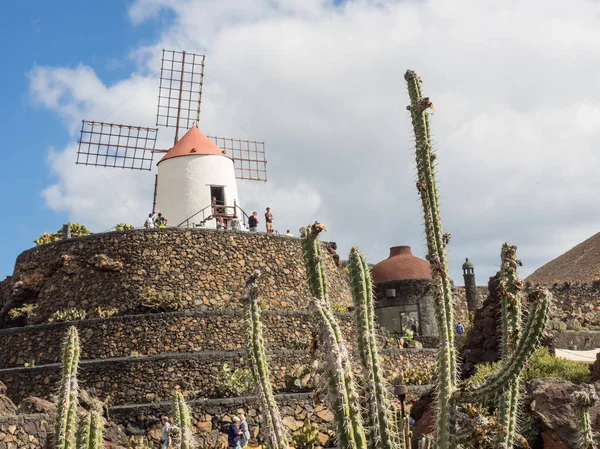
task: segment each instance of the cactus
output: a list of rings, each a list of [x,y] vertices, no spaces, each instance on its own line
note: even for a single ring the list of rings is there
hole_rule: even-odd
[[[56,449],[75,449],[76,438],[76,429],[78,398],[78,392],[77,373],[80,353],[78,333],[76,328],[72,326],[68,328],[67,335],[63,343],[62,366],[62,375],[59,387],[57,410],[55,426],[55,445]]]
[[[576,421],[578,437],[577,445],[578,443],[577,449],[597,449],[592,430],[591,425],[589,410],[598,400],[595,389],[592,385],[583,385],[581,389],[572,394],[577,421]]]
[[[193,449],[191,427],[191,420],[189,408],[183,396],[180,392],[176,392],[174,400],[174,424],[181,429],[181,449]]]
[[[78,425],[76,445],[76,449],[89,449],[90,445],[91,415],[90,413],[86,413],[81,416]]]
[[[400,446],[401,448],[410,449],[412,445],[412,437],[413,435],[410,426],[410,418],[408,415],[401,418],[401,422],[400,433],[401,442]]]
[[[327,380],[329,406],[334,415],[339,444],[342,449],[351,448],[366,448],[366,438],[360,410],[359,401],[354,382],[350,360],[339,326],[327,302],[327,284],[324,267],[322,261],[321,249],[318,237],[321,231],[326,230],[324,225],[316,223],[301,229],[301,236],[304,258],[310,290],[314,297],[311,303],[311,311],[319,329],[326,370],[325,376]]]
[[[516,247],[504,242],[501,253],[501,274],[499,286],[502,308],[502,362],[505,366],[514,355],[521,336],[522,315],[521,310],[521,299],[522,281],[518,278],[517,269],[521,264],[516,255]],[[520,384],[520,380],[518,376],[510,385],[508,393],[499,399],[499,423],[506,429],[502,439],[508,448],[513,445],[516,432]]]
[[[373,293],[372,283],[368,265],[364,257],[357,248],[353,247],[350,252],[348,269],[355,308],[355,317],[357,332],[357,345],[365,379],[366,401],[370,409],[365,418],[365,422],[370,448],[385,449],[391,449],[397,446],[393,429],[393,419],[385,381],[379,361],[376,343],[375,332]]]
[[[269,377],[269,371],[264,348],[261,315],[261,309],[258,285],[256,281],[260,276],[260,271],[256,269],[247,280],[245,286],[246,290],[243,298],[245,305],[245,318],[249,334],[247,341],[254,377],[257,386],[260,399],[265,411],[264,418],[266,422],[267,432],[271,449],[288,449],[289,445],[287,434],[282,422],[278,407],[275,401]]]
[[[427,110],[433,108],[432,102],[421,94],[421,79],[410,69],[405,74],[411,104],[406,108],[410,111],[415,138],[415,151],[418,176],[416,186],[421,198],[428,252],[426,259],[430,262],[436,313],[436,321],[440,338],[437,368],[437,385],[435,443],[436,449],[446,449],[457,446],[456,409],[458,402],[470,402],[503,394],[508,400],[501,407],[501,419],[505,421],[506,438],[514,438],[518,395],[512,386],[519,378],[526,363],[538,344],[546,323],[552,295],[545,289],[534,290],[529,296],[532,308],[527,325],[523,333],[523,338],[519,338],[517,323],[520,319],[520,305],[517,301],[517,293],[521,286],[516,277],[516,269],[509,267],[517,260],[507,259],[505,270],[506,301],[515,302],[503,305],[503,322],[505,353],[501,369],[481,385],[459,388],[456,372],[457,363],[454,345],[453,300],[446,250],[451,236],[443,231],[439,208],[439,201],[433,163],[436,157],[432,152],[432,147]],[[513,247],[507,245],[506,250],[513,251]]]

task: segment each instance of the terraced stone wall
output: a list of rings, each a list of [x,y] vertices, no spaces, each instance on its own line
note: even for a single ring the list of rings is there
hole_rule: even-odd
[[[218,376],[225,362],[233,369],[238,368],[250,369],[250,365],[245,351],[206,351],[197,353],[174,353],[145,357],[134,357],[87,361],[82,361],[78,378],[83,389],[94,388],[100,399],[104,400],[108,398],[111,405],[140,404],[170,400],[173,390],[178,388],[193,398],[222,398],[230,394],[221,390]],[[19,402],[28,396],[47,398],[54,391],[59,379],[60,367],[57,363],[41,366],[1,369],[0,380],[7,386],[7,394],[14,402]],[[267,352],[272,383],[276,392],[281,393],[297,391],[296,387],[285,376],[294,373],[298,368],[312,365],[315,356],[309,351],[304,350],[278,350]],[[381,351],[382,362],[388,379],[396,378],[403,366],[431,366],[435,361],[436,349],[416,349],[394,350],[390,349]]]
[[[226,310],[241,309],[240,299],[246,278],[255,268],[264,271],[259,284],[270,310],[305,310],[309,295],[299,239],[282,236],[219,230],[167,228],[104,233],[47,244],[23,252],[17,259],[13,276],[4,281],[0,290],[0,304],[12,304],[8,308],[30,303],[36,306],[35,314],[27,319],[28,324],[45,323],[54,312],[73,308],[84,309],[90,318],[99,314],[98,307],[104,310],[116,309],[118,315],[142,313],[157,309],[156,302],[170,305],[157,310]],[[323,243],[330,296],[333,303],[347,306],[352,303],[345,273],[336,265],[339,260],[332,244]]]
[[[0,346],[0,368],[19,367],[55,363],[60,360],[61,344],[68,326],[75,325],[78,329],[81,342],[83,360],[106,359],[110,358],[150,356],[166,353],[178,352],[193,353],[205,351],[236,351],[245,349],[246,333],[242,311],[177,312],[113,317],[101,319],[84,320],[72,323],[53,323],[0,330],[0,338],[4,344]],[[265,311],[263,315],[265,342],[269,350],[308,350],[314,341],[309,313],[300,311]],[[336,314],[347,341],[355,341],[354,317],[350,313]],[[399,340],[383,330],[379,335],[379,348],[384,349],[399,349]]]

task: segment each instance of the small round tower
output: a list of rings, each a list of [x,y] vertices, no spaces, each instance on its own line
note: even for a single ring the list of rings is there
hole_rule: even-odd
[[[193,126],[164,156],[158,163],[157,190],[156,207],[169,221],[169,226],[177,226],[201,210],[207,208],[204,213],[195,217],[194,222],[199,222],[214,214],[212,203],[214,197],[218,206],[217,211],[225,216],[235,215],[236,211],[235,204],[239,205],[239,200],[233,159],[228,155],[199,130],[197,126]],[[216,220],[212,219],[203,223],[204,227],[211,228],[216,228]]]
[[[375,288],[377,301],[376,306],[376,313],[379,325],[390,331],[402,334],[409,330],[424,336],[437,336],[433,298],[431,294],[431,277],[430,266],[428,262],[413,255],[410,246],[396,246],[391,248],[389,257],[373,266],[371,273]]]
[[[469,313],[475,313],[475,311],[481,307],[482,303],[481,299],[478,293],[475,280],[474,267],[473,263],[466,258],[462,266],[465,289],[468,309]]]

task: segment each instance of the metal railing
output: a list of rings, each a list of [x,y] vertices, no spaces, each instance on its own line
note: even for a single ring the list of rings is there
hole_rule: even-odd
[[[234,205],[230,206],[213,204],[208,205],[191,216],[176,226],[177,227],[202,227],[207,221],[221,217],[226,222],[236,219],[241,219],[245,229],[247,227],[249,216],[242,208],[238,206],[236,201],[234,201]]]

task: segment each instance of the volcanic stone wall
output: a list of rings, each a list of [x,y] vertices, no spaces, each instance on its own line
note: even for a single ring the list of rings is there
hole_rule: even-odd
[[[299,239],[282,236],[219,230],[167,228],[106,233],[51,243],[25,251],[17,259],[13,276],[6,280],[0,289],[2,304],[11,301],[17,304],[28,303],[37,305],[36,313],[28,319],[29,324],[46,322],[54,312],[72,308],[83,309],[93,317],[99,307],[105,310],[116,308],[119,315],[147,312],[153,309],[149,304],[171,298],[171,310],[230,310],[243,308],[240,300],[245,280],[254,269],[262,269],[263,275],[259,282],[262,295],[267,299],[269,310],[305,310],[309,296]],[[351,301],[346,275],[335,263],[338,259],[330,244],[323,243],[331,302],[335,304],[350,305]]]
[[[48,415],[22,415],[0,416],[0,448],[5,449],[41,449],[46,448],[47,431],[50,426],[48,421]]]
[[[79,321],[75,323],[52,323],[0,330],[0,369],[56,363],[60,361],[61,344],[68,327],[75,324],[79,331],[82,360],[148,356],[174,352],[193,353],[207,351],[244,351],[247,333],[243,323],[242,311],[202,312],[177,312],[124,316]],[[307,350],[313,345],[313,334],[309,312],[300,311],[264,311],[263,318],[265,343],[270,350]],[[336,314],[347,342],[355,341],[354,319],[352,313]],[[378,332],[379,349],[400,349],[399,339],[385,332]]]
[[[245,351],[206,351],[195,353],[173,353],[144,357],[133,357],[82,361],[78,378],[83,389],[94,388],[100,399],[107,400],[113,405],[140,404],[171,400],[174,389],[185,391],[188,396],[195,399],[204,398],[219,398],[226,397],[230,394],[220,389],[219,375],[225,362],[232,368],[250,368],[250,362]],[[0,370],[0,378],[7,388],[7,394],[13,401],[18,402],[29,396],[48,398],[54,391],[60,376],[60,364],[48,364],[32,367],[9,368]],[[292,350],[267,351],[271,381],[276,392],[281,393],[297,391],[296,386],[290,386],[287,375],[291,375],[299,368],[312,365],[315,357],[310,351]],[[435,361],[436,349],[416,349],[394,350],[380,350],[384,370],[388,379],[394,379],[404,366],[419,367],[431,367]]]

